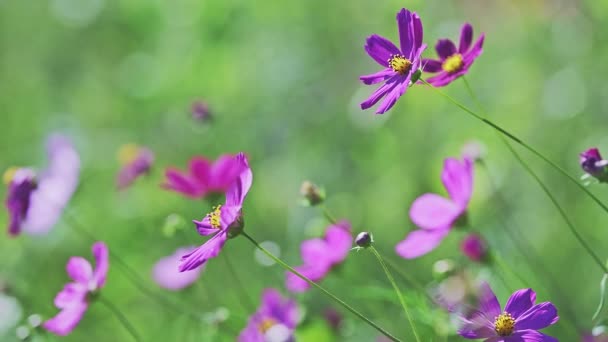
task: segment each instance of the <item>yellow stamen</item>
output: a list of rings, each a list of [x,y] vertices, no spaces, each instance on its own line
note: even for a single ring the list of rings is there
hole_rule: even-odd
[[[218,230],[221,226],[221,205],[217,205],[219,206],[214,207],[212,212],[208,213],[207,216],[209,217],[209,221],[212,227]]]
[[[393,55],[388,61],[389,66],[396,72],[402,75],[403,75],[410,71],[410,70],[412,66],[412,62],[403,56],[404,55]]]
[[[271,318],[266,318],[259,324],[258,328],[260,332],[265,333],[271,328],[278,323],[273,319]]]
[[[3,177],[3,181],[5,185],[9,185],[12,181],[16,173],[19,169],[18,167],[10,167],[4,172]]]
[[[442,65],[442,69],[447,72],[449,73],[453,73],[459,71],[462,67],[464,63],[463,62],[462,54],[456,53],[446,58]]]
[[[119,148],[117,156],[120,163],[120,164],[125,165],[130,163],[136,159],[138,155],[140,150],[139,146],[133,143],[129,143],[124,145],[123,145]]]
[[[494,326],[495,332],[500,336],[510,336],[513,332],[515,324],[515,319],[509,313],[505,312],[495,318]]]

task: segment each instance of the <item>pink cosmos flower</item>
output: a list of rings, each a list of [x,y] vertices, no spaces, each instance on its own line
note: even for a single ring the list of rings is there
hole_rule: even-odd
[[[153,280],[161,287],[173,291],[177,291],[187,287],[194,283],[199,277],[201,272],[204,268],[200,267],[190,272],[179,272],[178,269],[182,255],[189,253],[196,249],[196,245],[187,247],[178,248],[172,255],[160,259],[155,265],[153,269]]]
[[[278,291],[274,289],[267,289],[263,291],[262,300],[262,304],[258,309],[249,319],[247,326],[240,334],[238,338],[238,342],[295,342],[293,334],[298,320],[298,310],[295,300],[284,299]]]
[[[351,233],[351,224],[347,221],[342,221],[328,227],[326,231],[324,239],[318,238],[304,241],[301,245],[301,254],[304,264],[294,268],[300,273],[315,282],[322,280],[334,266],[344,261],[348,254],[352,246],[353,240]],[[306,292],[311,286],[300,278],[293,274],[288,272],[286,275],[286,288],[292,292]]]
[[[162,186],[167,189],[180,193],[191,198],[203,198],[208,194],[213,192],[222,193],[226,192],[229,188],[239,176],[242,170],[241,166],[237,161],[235,157],[231,155],[221,155],[214,163],[203,157],[195,157],[190,160],[189,165],[189,169],[186,173],[173,168],[168,168],[165,173],[166,177],[165,183]]]
[[[119,190],[125,189],[135,182],[136,179],[143,175],[148,174],[154,161],[154,155],[150,149],[132,144],[126,144],[119,149],[119,160],[122,166],[117,176],[116,183]]]
[[[76,326],[83,316],[88,306],[89,295],[97,293],[105,284],[107,274],[109,266],[109,252],[107,246],[102,242],[96,242],[92,247],[92,252],[96,262],[96,267],[94,270],[90,263],[85,259],[81,257],[73,257],[68,261],[66,269],[69,276],[73,281],[65,285],[62,291],[58,293],[54,300],[55,306],[61,310],[56,316],[43,323],[43,327],[47,330],[58,335],[64,336],[70,333]]]
[[[465,158],[461,161],[453,158],[449,158],[445,160],[441,179],[449,195],[449,199],[436,194],[428,193],[416,198],[410,209],[410,218],[420,229],[410,232],[404,241],[400,242],[396,247],[397,254],[407,259],[415,258],[434,250],[446,236],[457,220],[465,215],[473,190],[473,162]]]
[[[239,234],[243,227],[242,207],[245,198],[251,186],[253,176],[246,157],[243,153],[239,153],[233,159],[239,170],[239,175],[226,192],[226,199],[224,205],[218,205],[212,212],[208,214],[200,221],[194,221],[201,236],[214,235],[201,246],[181,258],[181,263],[178,270],[182,272],[195,269],[204,264],[210,259],[216,257],[220,252],[225,243],[229,237],[233,237]]]

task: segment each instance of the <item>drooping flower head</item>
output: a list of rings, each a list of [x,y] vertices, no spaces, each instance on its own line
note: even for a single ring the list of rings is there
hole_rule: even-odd
[[[241,333],[238,338],[238,342],[291,342],[295,341],[293,334],[297,324],[298,318],[298,310],[295,300],[284,299],[278,291],[274,289],[267,289],[263,292],[262,299],[262,304],[258,309],[249,319],[247,326]]]
[[[239,175],[226,192],[226,199],[224,204],[216,207],[200,221],[194,221],[200,235],[208,236],[213,235],[210,239],[201,246],[189,253],[182,256],[179,271],[181,272],[195,269],[218,255],[228,238],[238,235],[242,230],[244,225],[243,221],[242,208],[244,200],[251,186],[253,176],[246,157],[242,152],[233,157],[240,170]]]
[[[468,22],[462,26],[458,49],[450,39],[440,39],[435,47],[439,58],[438,60],[430,59],[424,59],[422,63],[423,71],[431,73],[437,73],[437,75],[425,80],[434,86],[439,87],[447,85],[456,79],[466,74],[476,58],[480,56],[483,50],[484,34],[472,45],[473,35],[473,28]]]
[[[122,190],[128,187],[139,177],[150,172],[150,170],[154,161],[154,155],[150,149],[133,144],[125,144],[119,149],[118,156],[119,161],[122,166],[117,176],[116,182],[118,190]]]
[[[608,160],[603,160],[602,156],[597,148],[591,148],[580,154],[580,163],[581,167],[585,172],[588,175],[595,178],[601,182],[608,182]]]
[[[183,172],[173,168],[168,168],[165,173],[166,177],[165,183],[162,186],[167,189],[180,193],[191,198],[202,198],[206,196],[210,193],[222,193],[226,192],[240,175],[242,171],[242,166],[234,155],[221,155],[214,163],[203,157],[195,157],[190,160],[188,172]]]
[[[176,291],[186,288],[195,282],[199,277],[204,268],[200,267],[190,272],[179,272],[178,269],[180,262],[182,256],[193,251],[197,246],[191,246],[189,247],[185,247],[179,248],[171,255],[160,259],[154,266],[152,274],[154,281],[161,287],[169,290]]]
[[[473,163],[468,159],[459,160],[452,158],[447,158],[444,163],[441,179],[448,193],[449,199],[433,193],[424,194],[416,199],[410,209],[410,218],[420,229],[410,232],[404,241],[400,242],[396,247],[396,251],[401,257],[409,259],[419,257],[435,249],[447,235],[454,224],[460,219],[465,218],[467,209],[473,190]]]
[[[100,289],[104,287],[109,266],[109,252],[107,246],[102,242],[96,242],[92,247],[92,251],[96,264],[95,270],[87,260],[81,257],[72,257],[68,262],[66,268],[68,275],[73,281],[65,285],[62,291],[57,294],[54,301],[55,306],[61,310],[57,315],[43,323],[43,327],[47,330],[58,335],[64,336],[70,333],[77,325],[87,310],[90,300]]]
[[[46,145],[49,164],[37,177],[33,170],[26,168],[11,168],[4,173],[4,180],[8,187],[6,206],[9,212],[9,226],[8,230],[10,235],[18,235],[22,230],[29,234],[35,235],[47,233],[59,219],[61,214],[77,187],[80,169],[80,159],[72,144],[66,137],[53,133],[48,139]]]
[[[458,333],[463,337],[469,339],[483,339],[487,342],[558,342],[556,338],[546,335],[538,331],[556,323],[559,319],[557,310],[551,302],[536,303],[536,293],[531,289],[522,289],[513,293],[509,299],[503,311],[495,295],[487,284],[483,284],[479,298],[479,309],[468,316],[460,318],[465,322]]]
[[[397,15],[400,49],[387,39],[378,35],[372,35],[367,38],[365,49],[369,56],[385,69],[373,74],[361,76],[360,80],[367,85],[384,82],[368,99],[361,104],[361,108],[365,110],[375,105],[380,99],[385,98],[375,112],[381,114],[387,112],[406,91],[412,82],[416,82],[416,76],[420,67],[422,53],[427,45],[422,43],[423,37],[423,28],[420,18],[417,13],[402,9]]]
[[[334,266],[343,262],[346,258],[353,244],[353,238],[351,234],[351,227],[349,221],[341,221],[328,227],[326,231],[323,239],[317,238],[304,241],[301,245],[301,256],[304,264],[294,268],[300,273],[315,282],[322,280],[330,271]],[[293,274],[288,272],[286,275],[286,285],[287,289],[293,292],[304,292],[311,288],[309,284],[300,278]]]

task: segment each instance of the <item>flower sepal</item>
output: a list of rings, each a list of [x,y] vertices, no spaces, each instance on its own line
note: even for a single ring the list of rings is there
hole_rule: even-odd
[[[244,217],[241,210],[240,210],[237,217],[234,221],[228,228],[227,231],[227,235],[229,239],[230,239],[234,238],[238,236],[243,232],[245,225]]]

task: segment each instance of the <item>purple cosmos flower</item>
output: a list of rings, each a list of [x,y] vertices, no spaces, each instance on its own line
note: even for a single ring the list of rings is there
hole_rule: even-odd
[[[242,172],[242,167],[234,156],[230,155],[222,155],[213,163],[203,157],[195,157],[190,160],[188,174],[173,168],[167,169],[165,173],[166,177],[166,181],[162,186],[166,188],[192,198],[201,198],[212,192],[225,193]]]
[[[58,293],[54,300],[55,306],[61,310],[56,316],[44,322],[43,326],[45,329],[58,335],[64,336],[70,333],[74,329],[81,319],[87,309],[90,297],[98,292],[105,284],[107,274],[109,266],[109,252],[107,246],[102,242],[96,242],[92,247],[92,252],[96,262],[96,267],[94,270],[90,263],[85,259],[81,257],[72,257],[68,262],[66,268],[68,275],[74,281],[65,285],[62,291]]]
[[[465,217],[466,212],[473,190],[473,162],[466,158],[461,161],[453,158],[447,158],[444,163],[441,179],[449,195],[449,199],[430,193],[424,194],[415,200],[410,209],[410,218],[420,229],[410,232],[404,241],[400,242],[396,247],[397,254],[407,259],[415,258],[425,254],[436,248],[449,232],[458,219]]]
[[[326,231],[324,239],[318,238],[304,241],[301,245],[301,256],[304,264],[294,268],[300,273],[315,282],[322,280],[328,274],[332,267],[344,261],[348,254],[352,246],[353,240],[351,233],[351,227],[349,221],[341,221],[328,227]],[[286,286],[291,292],[303,292],[309,289],[310,285],[302,279],[291,273],[287,273]]]
[[[177,291],[187,287],[194,283],[199,278],[201,271],[205,268],[201,267],[196,269],[191,272],[179,272],[178,269],[180,262],[182,256],[195,250],[197,246],[190,246],[188,247],[183,247],[176,250],[174,254],[160,259],[155,265],[153,269],[153,280],[161,287],[170,290]]]
[[[469,23],[465,23],[461,30],[460,42],[458,49],[452,41],[448,39],[440,39],[436,45],[436,50],[440,60],[428,59],[424,59],[422,63],[423,71],[431,73],[438,73],[437,75],[427,79],[427,82],[437,87],[446,86],[457,78],[466,74],[475,60],[483,51],[484,34],[482,34],[475,44],[471,47],[473,36],[473,28]]]
[[[18,235],[22,230],[31,235],[44,234],[48,232],[59,219],[62,212],[72,196],[78,184],[80,168],[80,158],[69,140],[65,137],[54,133],[48,138],[46,146],[49,163],[47,168],[43,170],[37,178],[31,169],[21,168],[10,168],[4,175],[4,180],[9,187],[6,203],[10,218],[9,227],[9,234]]]
[[[134,144],[126,144],[121,147],[119,151],[119,160],[122,166],[117,176],[116,182],[118,190],[123,190],[129,186],[140,176],[148,173],[149,172],[154,161],[154,154],[147,148],[138,146]]]
[[[557,322],[559,318],[556,307],[551,302],[536,303],[536,293],[531,289],[522,289],[513,293],[509,299],[503,312],[495,295],[487,284],[482,284],[478,310],[473,313],[466,318],[462,318],[464,325],[459,331],[460,336],[469,339],[483,339],[487,342],[557,342],[557,339],[541,333],[537,330],[545,328]]]
[[[397,20],[400,44],[400,49],[387,39],[378,35],[373,35],[367,38],[365,49],[369,56],[385,69],[373,74],[361,76],[360,79],[364,84],[369,85],[384,82],[368,99],[361,104],[361,108],[365,110],[373,106],[384,96],[384,99],[376,111],[377,114],[382,114],[388,111],[406,91],[418,71],[420,66],[420,57],[427,45],[422,43],[423,37],[423,28],[420,18],[417,13],[402,9],[397,15]]]
[[[212,117],[207,103],[203,101],[196,101],[192,104],[191,108],[192,114],[192,118],[197,121],[204,122],[210,121]]]
[[[585,171],[588,176],[584,177],[587,178],[591,176],[597,179],[601,182],[608,182],[608,172],[606,172],[606,166],[608,166],[608,160],[603,160],[601,154],[597,148],[591,148],[580,154],[580,162],[581,168]]]
[[[460,247],[463,254],[473,261],[480,262],[486,258],[488,250],[488,247],[486,242],[481,235],[475,233],[471,233],[466,236],[462,241]]]
[[[238,177],[227,190],[225,204],[216,207],[200,221],[194,221],[200,235],[214,235],[201,246],[186,255],[182,256],[178,271],[182,272],[195,269],[218,255],[228,238],[233,237],[239,234],[243,227],[242,207],[245,198],[251,186],[253,176],[246,157],[243,153],[239,153],[233,158],[240,171]]]
[[[587,333],[582,336],[581,342],[608,342],[608,337],[606,334],[602,334],[597,336],[595,336],[591,333]]]
[[[276,289],[266,289],[262,296],[262,303],[258,310],[250,317],[246,327],[239,336],[238,341],[241,342],[291,342],[295,341],[293,333],[297,324],[298,316],[298,311],[297,306],[294,300],[284,299]]]

